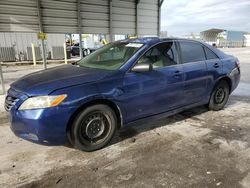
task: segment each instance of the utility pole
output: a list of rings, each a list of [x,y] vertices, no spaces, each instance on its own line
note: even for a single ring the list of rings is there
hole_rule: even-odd
[[[79,52],[81,60],[83,58],[82,45],[82,30],[81,25],[82,25],[81,21],[81,17],[80,6],[81,6],[80,4],[80,0],[77,0],[77,10],[78,22],[78,26],[79,40]]]
[[[112,9],[113,5],[112,0],[109,0],[109,28],[110,42],[113,42],[113,7]]]
[[[41,36],[43,36],[39,38],[41,39],[42,51],[43,65],[44,69],[47,69],[46,56],[46,52],[44,40],[46,39],[46,34],[43,33],[43,27],[41,17],[42,17],[41,15],[40,0],[37,0],[37,9],[38,17],[39,27],[40,33],[37,35]]]
[[[157,33],[160,38],[161,26],[161,7],[164,1],[165,0],[158,0],[158,32]]]
[[[0,77],[2,89],[2,94],[5,94],[5,87],[4,82],[2,69],[1,65],[1,61],[0,63]]]
[[[139,23],[138,17],[139,19],[138,10],[138,6],[140,2],[140,0],[136,0],[136,17],[135,30],[135,35],[137,38],[139,34],[138,31],[138,21]]]

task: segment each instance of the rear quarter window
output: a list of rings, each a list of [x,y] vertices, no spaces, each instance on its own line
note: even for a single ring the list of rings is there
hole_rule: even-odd
[[[218,56],[213,52],[211,52],[213,51],[204,46],[204,48],[206,55],[207,60],[216,59],[218,59]]]

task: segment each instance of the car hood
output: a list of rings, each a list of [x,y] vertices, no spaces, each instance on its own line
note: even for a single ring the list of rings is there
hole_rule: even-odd
[[[109,71],[87,68],[80,67],[73,65],[63,65],[57,67],[32,73],[21,78],[15,82],[11,84],[11,88],[25,93],[30,96],[41,95],[46,95],[57,89],[63,88],[71,86],[76,85],[92,82],[102,79],[113,71]]]

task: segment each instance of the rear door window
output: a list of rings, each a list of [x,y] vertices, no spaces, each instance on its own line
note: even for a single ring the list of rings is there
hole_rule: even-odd
[[[206,60],[206,59],[203,47],[202,45],[196,42],[193,42],[179,41],[181,50],[182,58],[183,63],[187,63],[192,62],[202,61]]]

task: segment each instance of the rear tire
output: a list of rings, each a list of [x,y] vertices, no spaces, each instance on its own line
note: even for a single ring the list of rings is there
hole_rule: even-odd
[[[94,105],[87,108],[78,114],[73,123],[71,129],[71,137],[73,146],[78,149],[84,151],[88,151],[88,152],[100,149],[108,144],[112,138],[117,128],[117,118],[115,113],[109,106],[101,104],[97,104],[99,105]]]
[[[221,80],[214,88],[211,94],[210,99],[208,104],[208,108],[209,110],[218,111],[224,108],[224,107],[228,100],[229,96],[229,85],[226,80]]]

